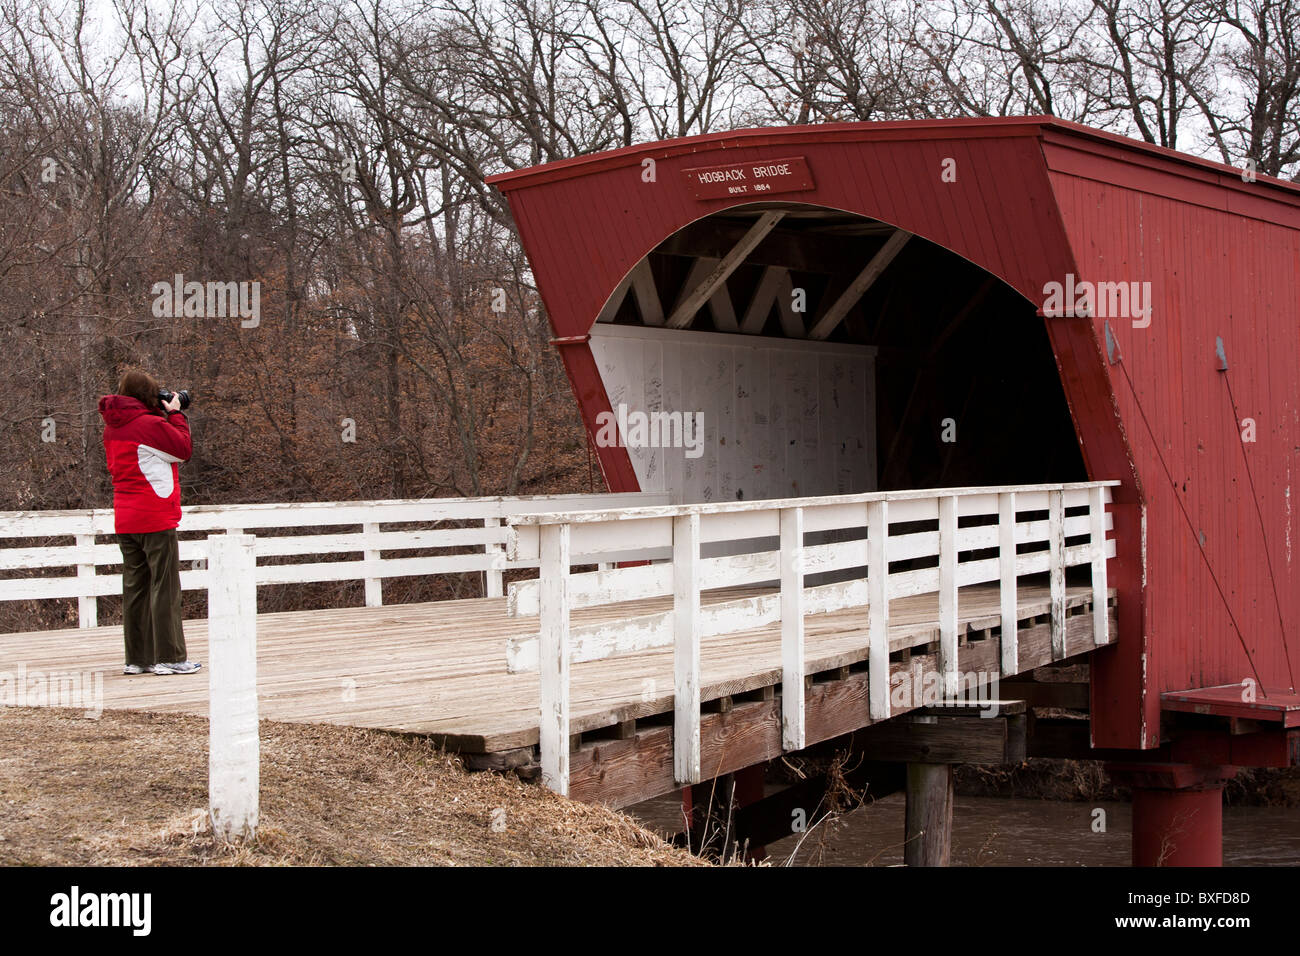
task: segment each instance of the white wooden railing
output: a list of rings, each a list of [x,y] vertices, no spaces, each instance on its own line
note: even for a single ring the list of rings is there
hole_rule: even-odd
[[[543,780],[553,791],[568,792],[570,737],[570,665],[671,646],[674,654],[674,773],[679,784],[700,782],[700,662],[702,640],[779,622],[781,639],[783,748],[804,748],[805,616],[865,605],[870,713],[874,720],[889,717],[889,598],[938,592],[939,666],[946,698],[957,696],[959,587],[999,581],[1002,634],[1001,671],[1018,672],[1017,576],[1049,573],[1053,659],[1065,656],[1066,566],[1090,564],[1094,609],[1107,607],[1106,559],[1115,555],[1115,543],[1107,538],[1111,482],[921,490],[828,497],[511,515],[508,556],[515,561],[540,561],[540,579],[511,584],[507,608],[515,617],[539,617],[539,629],[509,640],[506,665],[511,672],[540,670],[540,745]],[[674,599],[670,611],[571,626],[570,611],[658,595]],[[575,555],[630,557],[631,542],[650,564],[574,574]],[[701,606],[701,591],[762,584],[775,586],[766,593]],[[1095,644],[1108,643],[1106,612],[1093,613]],[[930,558],[935,566],[890,572],[889,563]],[[890,529],[906,522],[927,522],[926,530]],[[841,578],[809,586],[806,578]],[[992,559],[969,553],[996,549]]]
[[[612,494],[200,506],[185,508],[179,531],[235,534],[256,531],[255,558],[319,557],[308,563],[258,564],[255,585],[364,580],[366,606],[383,605],[382,580],[393,577],[484,572],[486,596],[503,596],[502,574],[507,569],[537,567],[537,560],[510,559],[504,551],[510,532],[502,523],[506,515],[571,508],[666,504],[671,499],[664,493]],[[0,512],[0,601],[78,598],[80,627],[95,627],[98,622],[97,597],[121,594],[121,572],[98,574],[99,567],[121,565],[121,553],[115,542],[97,543],[96,537],[113,535],[113,512],[108,509],[49,512]],[[181,583],[184,590],[208,589],[207,538],[180,541]],[[408,557],[385,556],[395,551],[457,549],[463,553]],[[63,576],[13,576],[13,572],[29,569],[64,570]],[[303,534],[304,530],[332,528],[329,533]],[[601,561],[618,561],[617,554],[601,557]],[[403,530],[384,530],[394,524],[404,525]],[[75,543],[50,543],[71,537]],[[468,526],[444,527],[449,521]]]

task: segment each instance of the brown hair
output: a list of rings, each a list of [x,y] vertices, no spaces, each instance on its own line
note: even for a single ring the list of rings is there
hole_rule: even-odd
[[[129,369],[122,375],[118,389],[118,394],[134,398],[142,402],[148,408],[153,411],[161,411],[161,404],[158,397],[160,386],[157,380],[147,373],[138,369]]]

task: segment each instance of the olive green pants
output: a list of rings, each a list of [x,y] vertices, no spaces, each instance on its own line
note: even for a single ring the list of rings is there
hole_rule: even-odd
[[[148,533],[116,535],[123,557],[123,615],[125,650],[125,663],[147,668],[155,664],[181,662],[187,659],[182,620],[178,538],[175,530]]]

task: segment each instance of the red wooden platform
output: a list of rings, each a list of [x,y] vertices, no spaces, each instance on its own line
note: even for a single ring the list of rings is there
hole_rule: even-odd
[[[1237,683],[1204,688],[1167,692],[1161,694],[1162,710],[1248,719],[1259,721],[1279,723],[1285,728],[1300,727],[1300,695],[1281,688],[1268,689]]]

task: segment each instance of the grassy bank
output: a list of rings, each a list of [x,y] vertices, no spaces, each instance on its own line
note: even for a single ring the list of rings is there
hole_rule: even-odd
[[[700,865],[694,857],[673,848],[623,814],[574,802],[508,776],[465,772],[458,759],[418,739],[359,729],[263,722],[261,732],[261,822],[257,840],[233,849],[213,843],[207,821],[207,721],[182,715],[109,712],[92,721],[73,711],[0,707],[0,864],[169,865]]]

